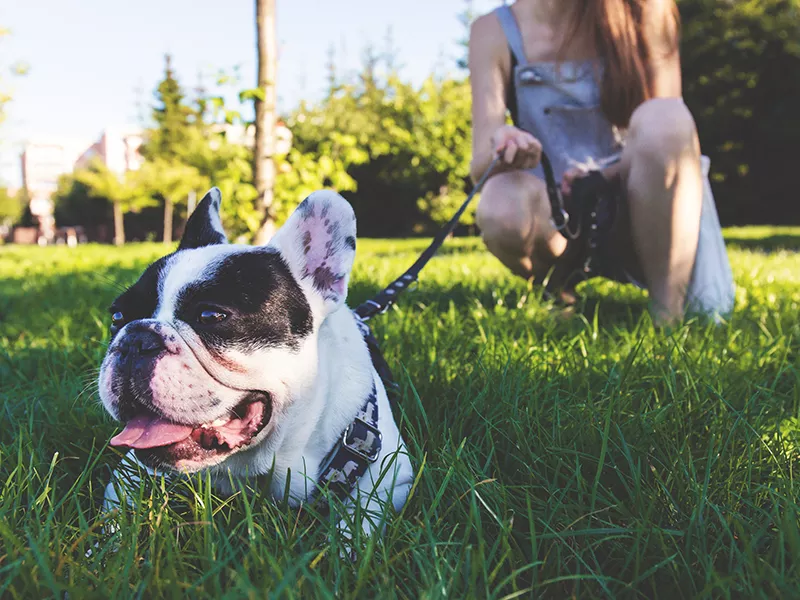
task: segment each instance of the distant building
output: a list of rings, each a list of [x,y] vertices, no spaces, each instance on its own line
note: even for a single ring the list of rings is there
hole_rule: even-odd
[[[72,171],[74,160],[74,155],[64,144],[55,142],[32,142],[25,145],[21,156],[23,185],[26,189],[30,198],[30,208],[33,215],[39,217],[52,213],[52,195],[56,192],[59,176]]]
[[[108,128],[104,131],[99,140],[84,151],[74,163],[74,168],[82,168],[87,166],[95,159],[99,159],[111,171],[121,175],[129,171],[135,171],[142,167],[144,160],[140,152],[144,139],[143,131],[136,129]]]
[[[57,188],[59,177],[72,171],[75,158],[79,151],[80,144],[51,140],[26,142],[21,157],[22,177],[24,186],[30,199],[29,207],[32,215],[39,221],[39,244],[51,243],[55,236],[55,220],[53,214],[53,196]]]

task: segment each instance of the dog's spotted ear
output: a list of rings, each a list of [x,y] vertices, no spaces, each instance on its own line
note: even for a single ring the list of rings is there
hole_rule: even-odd
[[[215,187],[208,191],[189,218],[178,249],[180,250],[227,243],[227,237],[224,231],[220,217],[221,195],[220,190]]]
[[[303,201],[268,244],[281,252],[298,282],[315,297],[323,317],[342,305],[346,300],[348,282],[355,255],[356,239],[356,219],[352,208],[348,202],[338,194],[329,190],[314,192]]]

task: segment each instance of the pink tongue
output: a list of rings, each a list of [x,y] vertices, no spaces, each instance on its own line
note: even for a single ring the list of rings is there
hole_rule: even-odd
[[[125,446],[137,449],[144,449],[165,446],[184,440],[190,436],[194,428],[190,426],[173,423],[153,416],[140,416],[128,422],[123,431],[110,440],[110,446]]]

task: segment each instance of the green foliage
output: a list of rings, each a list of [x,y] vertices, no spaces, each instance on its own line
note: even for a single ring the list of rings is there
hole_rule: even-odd
[[[292,147],[286,156],[278,157],[276,164],[278,171],[276,179],[274,202],[274,213],[278,224],[283,223],[299,203],[312,192],[328,187],[335,189],[340,193],[355,189],[355,182],[347,173],[342,162],[325,155],[306,154]]]
[[[147,139],[141,150],[144,157],[151,160],[159,159],[168,160],[173,160],[181,156],[185,151],[185,145],[190,135],[189,131],[193,124],[193,119],[197,117],[195,111],[186,104],[184,92],[176,78],[171,65],[171,58],[168,54],[165,58],[165,68],[164,79],[158,84],[155,94],[156,102],[152,109],[152,118],[155,124],[154,128],[148,131]]]
[[[394,74],[381,79],[377,70],[377,59],[370,59],[365,66],[358,83],[342,85],[331,95],[316,105],[304,104],[289,117],[288,124],[294,135],[294,148],[313,157],[328,157],[339,171],[345,170],[352,183],[342,176],[341,183],[330,182],[347,196],[355,207],[361,230],[373,235],[393,235],[421,230],[431,223],[444,221],[464,199],[469,165],[471,117],[469,87],[467,81],[429,78],[417,89]],[[463,221],[468,224],[472,222],[472,212]]]
[[[75,181],[83,185],[91,198],[104,199],[113,204],[118,202],[124,212],[137,212],[146,207],[153,206],[155,202],[138,183],[137,175],[131,171],[123,175],[119,175],[109,170],[101,160],[95,159],[88,167],[76,170],[74,174]]]
[[[301,102],[301,107],[289,116],[286,124],[293,134],[293,142],[287,153],[275,157],[276,173],[273,204],[273,213],[278,225],[282,224],[300,202],[311,193],[330,186],[341,193],[357,189],[355,182],[347,172],[347,166],[367,160],[366,153],[356,148],[357,141],[350,135],[343,135],[330,128],[330,117],[322,107],[309,107]],[[252,211],[252,233],[259,225],[258,214]],[[241,94],[243,100],[251,99],[249,92],[258,92],[258,90],[247,90]],[[251,201],[255,201],[256,193],[253,187]],[[306,137],[298,139],[298,132]],[[315,128],[314,123],[323,127]]]
[[[422,177],[427,181],[435,182],[442,177],[444,184],[438,189],[430,190],[418,203],[419,210],[436,223],[446,222],[466,199],[465,185],[468,181],[471,152],[471,101],[468,81],[427,79],[420,91],[419,111],[421,115],[414,137]],[[473,203],[460,221],[466,225],[474,224],[474,213],[477,203]]]
[[[679,0],[684,25],[682,51],[685,98],[697,121],[703,150],[712,158],[713,178],[721,219],[729,223],[771,223],[800,222],[800,213],[796,177],[796,149],[800,144],[800,5],[796,0],[751,0],[736,2],[725,0]]]
[[[9,225],[17,223],[21,218],[25,208],[24,199],[22,194],[11,195],[7,188],[0,188],[0,225],[4,224]]]
[[[198,102],[209,102],[214,108],[197,121],[195,127],[191,128],[181,156],[183,163],[195,170],[207,187],[214,186],[220,188],[224,199],[222,210],[223,223],[232,239],[242,236],[246,239],[258,228],[258,215],[253,204],[256,197],[255,189],[252,184],[252,171],[251,150],[246,146],[228,141],[226,126],[238,124],[240,120],[238,112],[227,108],[221,98],[202,99]]]
[[[0,399],[4,411],[0,439],[0,596],[4,598],[277,598],[797,598],[800,587],[800,552],[797,419],[800,414],[800,235],[799,229],[727,230],[733,269],[738,284],[737,310],[730,323],[716,328],[695,320],[668,332],[653,329],[642,291],[600,280],[581,286],[585,301],[579,314],[566,319],[488,255],[477,238],[452,240],[390,312],[370,322],[402,389],[393,408],[419,479],[401,516],[391,516],[381,540],[356,539],[356,563],[341,558],[334,518],[315,518],[309,507],[291,508],[250,487],[222,499],[202,476],[173,484],[149,477],[135,508],[121,512],[121,531],[110,541],[97,508],[110,474],[123,455],[106,444],[118,428],[98,404],[94,380],[109,338],[107,305],[149,263],[168,251],[161,246],[0,249]],[[351,307],[371,296],[412,262],[427,240],[360,240],[349,300]]]
[[[94,226],[112,223],[112,209],[110,200],[97,192],[93,194],[93,190],[85,182],[78,179],[72,174],[59,177],[58,187],[54,196],[54,215],[58,226],[80,225],[85,226]]]
[[[158,159],[145,162],[142,168],[132,176],[136,178],[139,189],[144,190],[148,196],[168,199],[174,204],[185,203],[190,192],[203,193],[208,186],[208,181],[195,167],[175,161],[171,162],[163,159]]]

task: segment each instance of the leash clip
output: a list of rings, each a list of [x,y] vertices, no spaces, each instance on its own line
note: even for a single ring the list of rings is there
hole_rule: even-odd
[[[364,460],[370,463],[376,462],[380,454],[382,445],[382,435],[379,429],[369,423],[364,419],[360,417],[356,417],[350,424],[344,432],[342,436],[342,446],[352,453]],[[378,441],[371,454],[366,454],[355,446],[355,442],[350,441],[354,428],[356,422],[360,423],[372,433]]]
[[[563,208],[559,208],[559,218],[557,219],[552,215],[550,219],[552,225],[557,231],[562,232],[566,229],[569,222],[569,215]],[[560,226],[556,221],[561,221]]]

